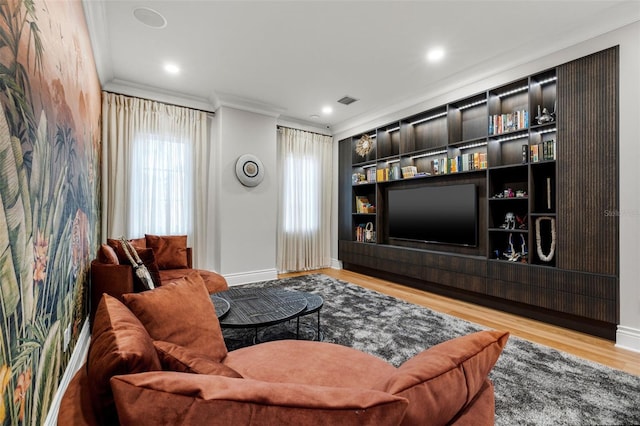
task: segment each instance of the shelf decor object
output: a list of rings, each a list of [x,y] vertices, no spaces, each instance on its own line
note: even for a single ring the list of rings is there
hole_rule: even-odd
[[[356,153],[363,158],[367,156],[372,149],[373,147],[373,141],[371,137],[369,135],[365,134],[360,139],[357,143],[356,148]]]
[[[545,216],[540,217],[536,218],[536,246],[538,257],[544,262],[550,262],[553,258],[555,253],[556,239],[555,219],[553,217]],[[542,247],[540,227],[543,220],[550,222],[550,227],[551,241],[548,254],[544,254]]]

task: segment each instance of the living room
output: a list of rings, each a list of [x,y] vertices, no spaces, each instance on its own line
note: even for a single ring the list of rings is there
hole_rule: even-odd
[[[616,46],[619,48],[617,182],[618,205],[608,213],[619,220],[617,272],[619,315],[614,337],[617,348],[640,352],[640,291],[636,281],[640,273],[635,246],[640,236],[638,221],[640,198],[635,186],[639,176],[635,162],[640,131],[638,127],[640,60],[638,50],[640,12],[636,1],[601,2],[604,12],[587,14],[589,21],[551,36],[544,31],[526,41],[527,54],[515,55],[513,50],[497,56],[482,54],[474,63],[458,62],[459,71],[441,75],[433,82],[422,84],[414,96],[390,95],[358,113],[349,112],[368,101],[364,98],[348,108],[335,104],[333,116],[323,116],[318,102],[318,118],[296,118],[273,103],[221,92],[215,106],[208,94],[179,93],[170,89],[170,76],[165,87],[130,81],[122,74],[108,75],[122,59],[112,56],[108,43],[119,44],[126,33],[112,33],[104,40],[108,23],[113,23],[103,2],[35,2],[47,6],[31,11],[21,1],[3,7],[6,33],[8,10],[20,10],[25,22],[38,23],[40,28],[60,28],[60,37],[51,29],[39,39],[34,35],[24,36],[21,56],[5,47],[2,51],[3,66],[22,65],[23,72],[16,72],[15,81],[30,82],[21,90],[35,94],[34,115],[22,124],[19,118],[26,116],[15,94],[2,97],[10,135],[20,135],[24,154],[19,161],[2,162],[2,199],[7,223],[12,223],[2,240],[4,254],[2,260],[3,357],[0,365],[12,367],[1,389],[9,420],[19,418],[21,405],[32,423],[43,423],[66,368],[88,333],[82,334],[87,306],[86,271],[100,241],[113,236],[101,233],[102,208],[100,184],[101,145],[100,100],[101,90],[213,112],[220,128],[216,176],[220,190],[214,210],[217,234],[209,242],[209,257],[200,261],[200,266],[221,273],[232,286],[275,279],[280,275],[276,265],[277,181],[276,127],[291,127],[334,137],[330,255],[332,268],[341,268],[338,246],[339,142],[441,106]],[[261,159],[266,173],[262,184],[249,188],[239,183],[234,172],[237,158],[248,152]],[[368,11],[349,2],[343,14],[359,13],[363,20],[351,25],[370,25]],[[70,250],[68,259],[58,253],[66,246],[60,242],[78,237],[90,243]],[[322,88],[331,94],[330,103],[347,94],[360,97],[352,87]],[[57,128],[62,128],[57,146],[48,150],[36,142],[41,134],[55,138]],[[23,340],[33,338],[33,330],[39,330],[42,346],[35,351],[22,344]],[[262,39],[262,54],[250,60],[261,62],[254,73],[267,66],[269,48]],[[16,402],[12,399],[19,380],[34,387]],[[361,70],[386,59],[375,53],[382,43]],[[123,41],[139,48],[138,54],[143,57],[144,47],[133,37]],[[335,73],[340,73],[341,62],[326,56]],[[64,185],[50,184],[57,179],[67,182],[78,191],[66,191]],[[69,160],[69,172],[61,172],[60,157]],[[549,8],[548,14],[554,14],[551,5],[534,3],[528,8]],[[52,368],[41,367],[40,358],[52,360]],[[316,4],[318,12],[330,17],[332,12]],[[133,3],[117,2],[131,14]],[[13,152],[15,145],[3,145],[2,152]],[[436,17],[441,3],[431,1]],[[49,311],[55,311],[59,322],[47,317]],[[34,64],[45,64],[37,73]],[[242,29],[249,21],[235,25]],[[82,181],[78,186],[70,175]],[[23,197],[20,203],[8,202]]]

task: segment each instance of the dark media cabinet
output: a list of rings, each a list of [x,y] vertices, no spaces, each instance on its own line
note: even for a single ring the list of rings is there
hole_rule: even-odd
[[[396,281],[407,285],[534,318],[614,340],[619,317],[619,222],[616,214],[619,204],[618,163],[618,47],[605,50],[340,141],[339,146],[339,256],[344,268]],[[390,189],[423,186],[446,186],[472,183],[477,189],[477,246],[464,246],[391,238],[389,231],[387,199]],[[538,105],[554,117],[550,121],[538,123]],[[514,213],[513,230],[504,228],[506,213]],[[372,148],[362,156],[362,138],[372,141]],[[552,249],[552,227],[555,234],[555,245]],[[515,249],[510,253],[510,237]]]

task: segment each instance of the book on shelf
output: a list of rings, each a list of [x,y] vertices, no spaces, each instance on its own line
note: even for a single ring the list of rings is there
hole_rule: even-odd
[[[476,152],[474,153],[465,153],[461,155],[449,158],[447,157],[436,158],[430,162],[431,173],[421,173],[418,175],[439,175],[455,173],[465,171],[483,170],[487,168],[487,154],[484,152]]]
[[[358,224],[355,229],[356,237],[356,242],[375,242],[375,232],[373,229],[372,223],[367,224]]]
[[[528,128],[529,114],[527,110],[517,110],[511,113],[501,114],[495,114],[489,117],[489,135],[498,135],[504,133]]]
[[[386,168],[382,169],[377,169],[376,172],[376,180],[379,182],[388,181],[389,179],[389,168]]]
[[[548,140],[537,144],[532,144],[530,147],[530,161],[532,162],[547,161],[556,160],[556,144],[555,140]]]
[[[366,177],[367,182],[373,183],[371,182],[376,182],[376,169],[374,168],[368,168],[366,172],[367,178]]]

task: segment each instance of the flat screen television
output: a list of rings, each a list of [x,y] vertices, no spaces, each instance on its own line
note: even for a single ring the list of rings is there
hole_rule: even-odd
[[[408,188],[389,188],[387,203],[388,213],[389,238],[434,243],[469,246],[477,246],[478,222],[477,191],[475,184],[460,184],[458,185],[430,186],[420,186]]]

